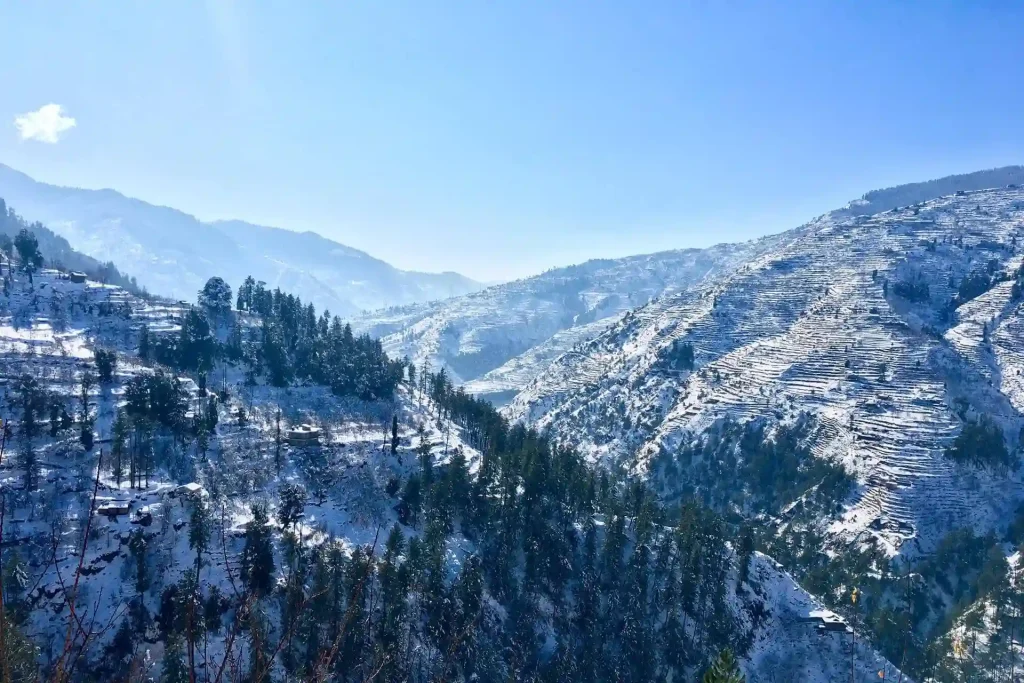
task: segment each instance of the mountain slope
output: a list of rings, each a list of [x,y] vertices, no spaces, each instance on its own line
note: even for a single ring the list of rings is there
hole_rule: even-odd
[[[86,273],[92,279],[126,288],[136,294],[143,293],[134,278],[126,274],[122,274],[112,262],[103,263],[72,248],[68,241],[39,223],[29,223],[12,207],[8,207],[4,199],[0,196],[0,233],[13,241],[21,230],[27,230],[35,236],[45,263],[70,271],[78,271]]]
[[[511,396],[536,376],[550,360],[599,333],[629,310],[667,293],[676,292],[719,275],[772,243],[771,238],[742,245],[723,245],[704,250],[692,249],[588,262],[546,272],[537,276],[496,286],[444,302],[373,312],[353,321],[356,328],[381,337],[391,355],[408,356],[419,365],[427,361],[433,368],[443,367],[470,391],[497,400]]]
[[[0,478],[11,495],[3,528],[6,617],[12,633],[39,648],[12,659],[21,680],[62,667],[71,655],[81,676],[97,680],[188,680],[216,680],[216,671],[265,658],[292,680],[315,680],[317,671],[385,671],[380,680],[507,681],[614,680],[581,674],[585,667],[626,671],[614,681],[694,680],[724,642],[734,644],[750,680],[875,681],[877,671],[899,673],[862,640],[847,654],[848,637],[824,637],[806,620],[822,607],[767,556],[751,554],[745,574],[714,516],[700,516],[701,535],[652,522],[646,514],[628,520],[617,493],[606,489],[596,501],[577,460],[493,419],[488,430],[466,417],[464,397],[432,381],[400,383],[389,399],[365,400],[306,382],[291,387],[272,387],[240,363],[219,361],[208,376],[152,360],[165,341],[196,339],[195,312],[183,304],[153,305],[112,286],[72,282],[49,269],[29,280],[19,272],[0,298],[0,369],[15,399],[0,406],[0,417],[17,425]],[[238,325],[242,344],[263,347],[254,338],[262,323],[246,313],[229,313],[211,332]],[[681,555],[707,564],[705,577],[696,581],[666,559],[678,546]],[[316,425],[317,442],[293,438],[297,424]],[[507,435],[504,446],[476,449],[496,428]],[[491,478],[523,483],[499,494],[486,483]]]
[[[809,415],[814,426],[813,454],[843,464],[860,484],[833,530],[845,536],[871,529],[894,551],[910,540],[913,553],[929,550],[943,533],[955,527],[998,528],[1022,496],[1019,473],[967,470],[944,453],[965,424],[984,415],[996,421],[1010,453],[1020,448],[1019,434],[1024,422],[1024,326],[1019,285],[1024,239],[1024,190],[1009,188],[951,196],[870,217],[836,212],[780,236],[775,246],[719,279],[637,309],[576,352],[561,356],[507,407],[509,416],[545,428],[597,458],[640,472],[664,476],[665,467],[688,443],[725,418],[785,424]],[[694,370],[679,361],[684,344],[695,351]]]
[[[390,353],[444,367],[471,392],[501,404],[509,400],[559,356],[598,335],[628,311],[653,299],[710,281],[772,247],[775,237],[743,244],[721,245],[705,250],[683,250],[612,260],[600,260],[565,268],[436,304],[371,312],[353,322],[357,328],[383,338]],[[945,195],[1013,184],[1024,184],[1024,166],[1011,166],[869,192],[831,215],[850,217],[868,215]]]
[[[367,254],[309,232],[299,233],[234,221],[206,223],[180,211],[132,199],[111,190],[86,190],[48,185],[0,164],[0,194],[30,220],[42,222],[84,253],[102,261],[111,261],[133,274],[151,291],[190,300],[210,276],[219,275],[236,287],[247,274],[293,292],[321,307],[346,315],[386,305],[402,304],[462,294],[479,288],[478,284],[455,273],[431,274],[401,271]]]

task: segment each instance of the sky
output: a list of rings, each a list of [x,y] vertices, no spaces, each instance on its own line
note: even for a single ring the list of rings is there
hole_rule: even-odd
[[[1024,161],[1024,3],[760,2],[569,0],[490,2],[448,0],[204,2],[86,2],[38,0],[0,7],[0,161],[45,182],[89,188],[107,188],[208,219],[235,218],[297,230],[313,230],[409,270],[454,270],[483,281],[505,280],[596,257],[609,257],[743,240],[792,228],[872,189]]]

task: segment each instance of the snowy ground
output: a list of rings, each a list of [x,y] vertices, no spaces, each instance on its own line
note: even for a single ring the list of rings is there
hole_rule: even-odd
[[[1010,451],[1020,449],[1024,379],[1024,318],[1021,301],[1011,301],[1011,283],[1002,281],[946,316],[945,311],[964,276],[981,271],[1008,278],[1020,268],[1024,246],[1024,190],[1008,188],[945,197],[872,216],[827,215],[780,237],[775,246],[717,280],[632,311],[596,338],[561,356],[506,407],[508,416],[548,429],[598,459],[619,462],[642,474],[653,455],[673,451],[726,415],[741,421],[757,417],[785,423],[806,412],[818,421],[813,453],[844,464],[862,484],[834,532],[847,537],[869,529],[893,552],[924,553],[947,530],[966,525],[983,531],[1004,524],[1024,494],[1020,472],[991,474],[956,465],[942,454],[965,420],[988,414],[1002,426]],[[670,368],[672,344],[692,343],[697,366],[693,373]],[[898,294],[897,283],[925,283],[929,292],[923,300],[910,301]]]
[[[96,421],[97,445],[89,454],[78,445],[76,429],[35,440],[42,470],[40,490],[29,494],[22,487],[23,473],[13,455],[21,445],[17,438],[9,445],[0,476],[10,494],[5,509],[5,562],[17,554],[25,564],[25,593],[33,608],[29,634],[42,645],[42,658],[50,662],[62,649],[68,616],[67,590],[78,573],[77,615],[96,629],[98,642],[109,641],[135,595],[135,560],[128,546],[132,531],[142,529],[148,542],[152,584],[144,599],[151,614],[157,613],[162,589],[178,581],[196,561],[188,539],[191,502],[178,491],[180,484],[198,483],[212,510],[212,539],[201,569],[201,581],[231,596],[236,589],[244,531],[253,501],[269,502],[280,557],[281,527],[274,514],[282,484],[299,481],[312,488],[301,467],[310,450],[284,446],[279,473],[276,466],[275,418],[280,410],[283,425],[312,424],[323,429],[324,438],[318,452],[327,456],[337,477],[321,498],[311,495],[296,530],[305,544],[319,543],[331,537],[347,548],[382,541],[397,518],[395,497],[387,492],[388,482],[418,466],[413,449],[420,445],[416,429],[421,423],[436,459],[443,463],[460,448],[474,470],[481,455],[465,442],[459,430],[439,423],[429,399],[403,386],[393,402],[372,404],[336,397],[321,387],[275,388],[245,385],[241,371],[223,365],[210,374],[210,391],[228,390],[230,398],[218,406],[219,424],[204,456],[195,443],[185,445],[188,466],[157,470],[141,488],[117,485],[106,466],[96,477],[97,461],[109,456],[111,426],[123,386],[135,374],[153,371],[134,358],[137,330],[144,321],[151,330],[175,331],[182,307],[139,301],[118,290],[92,285],[72,285],[51,272],[38,275],[32,289],[17,290],[0,313],[3,377],[9,380],[28,372],[75,409],[79,378],[98,347],[116,350],[120,356],[116,381],[96,387],[89,398]],[[767,558],[755,557],[750,591],[731,603],[739,615],[756,603],[767,618],[755,624],[744,616],[756,639],[747,666],[751,681],[785,680],[780,673],[801,666],[800,680],[828,680],[848,662],[841,640],[818,636],[792,621],[819,606]],[[474,546],[456,533],[448,542],[447,564],[453,575]],[[852,658],[860,681],[877,666],[890,668],[862,646]],[[218,662],[223,652],[222,635],[211,634],[199,662]],[[153,639],[147,644],[152,674],[159,672],[162,644]],[[398,415],[400,444],[393,456],[388,445],[391,415]],[[6,386],[3,418],[18,417],[12,389]],[[89,516],[89,510],[127,504],[128,514]],[[195,408],[199,406],[198,386],[190,377],[183,379]],[[119,314],[99,315],[99,303],[112,304]],[[55,291],[65,309],[59,312],[48,300]]]

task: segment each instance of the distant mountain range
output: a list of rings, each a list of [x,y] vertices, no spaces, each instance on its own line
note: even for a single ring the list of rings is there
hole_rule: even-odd
[[[91,190],[56,186],[40,182],[0,163],[0,195],[29,221],[39,221],[67,240],[77,250],[102,262],[111,261],[153,293],[190,300],[210,276],[219,275],[235,287],[248,275],[300,296],[318,307],[345,316],[380,307],[435,300],[465,294],[484,286],[455,272],[427,273],[400,270],[366,253],[338,243],[311,232],[299,232],[236,221],[205,222],[176,209],[157,206],[108,190]]]

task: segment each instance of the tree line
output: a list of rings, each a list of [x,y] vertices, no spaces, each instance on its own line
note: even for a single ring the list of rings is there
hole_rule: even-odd
[[[238,558],[239,594],[231,596],[197,581],[194,569],[162,592],[159,611],[151,616],[141,604],[128,614],[103,658],[102,674],[116,676],[129,671],[142,634],[155,632],[168,645],[163,664],[164,681],[185,682],[199,666],[195,656],[208,632],[243,643],[238,651],[246,681],[276,680],[279,666],[286,680],[385,681],[553,681],[641,682],[685,679],[706,669],[708,683],[741,680],[735,658],[723,650],[749,644],[728,605],[732,559],[726,541],[730,533],[720,516],[691,500],[671,514],[641,483],[619,481],[588,466],[575,450],[559,447],[533,430],[510,424],[492,407],[452,385],[444,372],[418,372],[411,380],[430,397],[428,417],[446,432],[454,425],[482,449],[480,466],[472,471],[463,448],[431,442],[422,428],[413,444],[417,467],[394,491],[401,523],[382,533],[381,543],[346,551],[337,539],[311,545],[301,540],[300,514],[307,502],[305,486],[293,483],[282,486],[275,510],[254,502]],[[211,511],[197,501],[191,514],[189,538],[199,570],[214,553],[209,532]],[[145,536],[140,530],[133,553],[140,558],[134,577],[140,594],[148,588]],[[281,538],[276,544],[272,520],[275,515]]]

